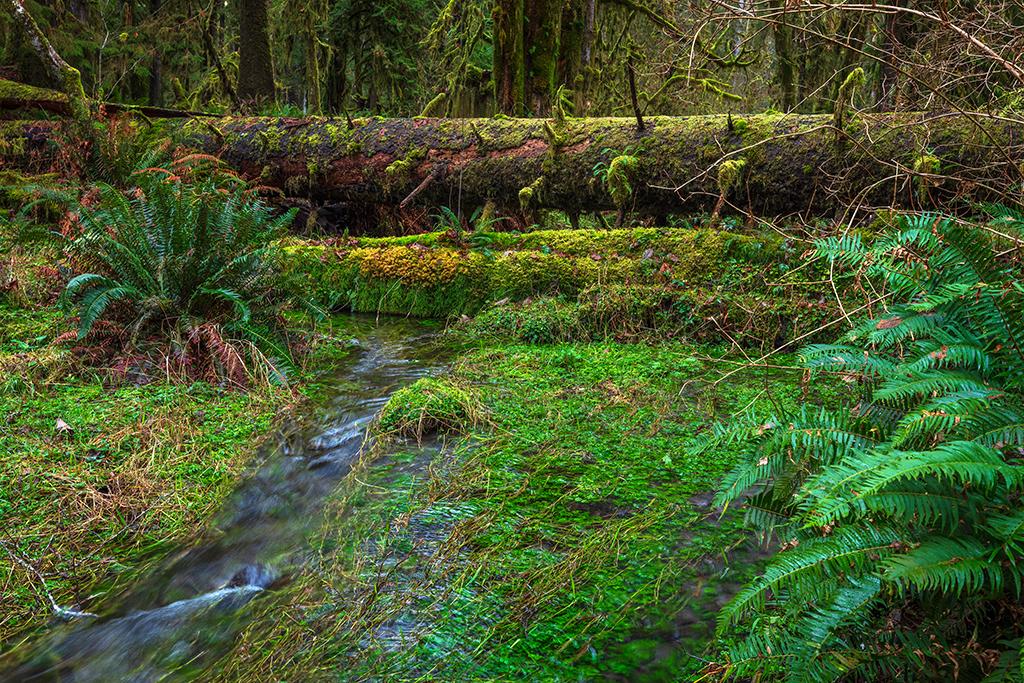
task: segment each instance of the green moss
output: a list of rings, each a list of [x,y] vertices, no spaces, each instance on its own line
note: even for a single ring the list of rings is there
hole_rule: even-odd
[[[0,79],[0,99],[4,99],[18,101],[44,101],[67,102],[67,95],[62,92],[28,85],[4,79]]]
[[[582,339],[578,306],[554,297],[543,297],[526,302],[501,305],[483,310],[458,331],[470,339],[489,339],[515,343],[544,344]]]
[[[486,344],[459,357],[450,380],[482,404],[488,418],[423,465],[430,452],[402,449],[368,464],[331,511],[322,544],[324,562],[283,590],[286,597],[257,604],[256,628],[245,634],[232,665],[239,678],[256,678],[268,650],[281,658],[273,674],[283,680],[306,680],[344,660],[348,677],[362,681],[400,677],[427,669],[437,680],[644,680],[697,681],[706,662],[692,655],[707,647],[717,606],[728,594],[728,585],[758,571],[757,557],[724,555],[744,538],[736,517],[713,515],[695,495],[707,492],[742,454],[727,446],[708,458],[693,453],[686,444],[716,419],[754,405],[798,410],[801,402],[823,400],[815,385],[804,397],[796,375],[769,369],[733,374],[714,389],[711,383],[720,376],[713,351],[674,344],[565,344],[534,346]],[[315,614],[315,630],[279,626]],[[415,624],[417,637],[406,637],[405,624]]]
[[[342,249],[294,241],[285,248],[288,269],[317,302],[330,309],[448,318],[486,310],[489,303],[505,299],[512,303],[554,297],[579,311],[558,310],[567,315],[581,315],[582,324],[555,325],[527,320],[543,313],[542,307],[512,307],[493,315],[494,331],[503,329],[516,338],[521,328],[553,329],[534,336],[552,339],[628,338],[656,334],[697,339],[719,339],[724,331],[744,344],[791,337],[821,325],[832,311],[830,300],[822,300],[812,285],[785,285],[788,271],[800,263],[799,254],[789,251],[778,236],[747,236],[712,230],[638,228],[617,230],[559,230],[475,235],[486,246],[486,251],[468,250],[443,233],[387,238],[362,238]],[[813,281],[816,265],[803,264],[796,282]]]
[[[273,126],[267,126],[258,130],[259,137],[263,143],[264,151],[270,153],[277,153],[282,151],[282,139],[284,135],[284,128]]]
[[[746,159],[738,158],[740,159],[728,159],[719,163],[717,174],[717,182],[719,190],[722,196],[726,196],[739,185],[747,164]]]
[[[414,163],[407,159],[400,159],[394,161],[385,168],[385,173],[389,176],[395,178],[408,176],[414,167]]]
[[[913,164],[913,169],[915,173],[936,174],[941,171],[941,160],[936,156],[929,154],[925,154],[916,158]]]
[[[420,111],[419,117],[424,118],[443,114],[442,107],[446,102],[448,97],[447,92],[440,92],[426,104],[421,112]]]
[[[476,421],[476,410],[468,392],[442,379],[424,378],[395,392],[381,411],[377,423],[378,430],[385,434],[420,438],[425,435],[436,432],[453,433],[465,430]]]
[[[222,504],[275,419],[296,405],[297,397],[323,398],[326,387],[311,369],[329,367],[351,352],[344,320],[321,326],[309,347],[308,371],[298,371],[290,388],[264,385],[243,393],[203,382],[110,386],[108,377],[83,367],[71,351],[53,343],[55,337],[70,328],[64,312],[52,305],[21,306],[0,296],[0,409],[5,417],[5,428],[0,431],[0,523],[16,544],[12,547],[45,576],[45,587],[60,604],[90,609],[95,587],[116,582],[123,572],[188,538]],[[0,638],[5,640],[16,631],[46,624],[52,617],[48,603],[39,599],[39,580],[10,562],[0,563],[0,581],[4,586],[4,619],[0,627]],[[307,321],[293,322],[296,335],[308,330]],[[58,428],[58,420],[70,426],[70,431]]]
[[[617,207],[625,207],[633,193],[632,183],[639,164],[639,159],[631,155],[620,155],[615,157],[609,162],[606,183],[609,194]]]
[[[426,158],[429,150],[425,147],[416,147],[408,150],[402,158],[394,161],[385,168],[385,174],[390,184],[393,185],[401,183],[407,180],[412,176],[413,172],[422,160]]]
[[[912,167],[915,174],[919,174],[914,179],[915,190],[919,200],[925,203],[928,201],[928,193],[930,188],[938,184],[937,179],[926,177],[941,174],[942,162],[937,156],[930,154],[923,154],[915,159]]]
[[[866,83],[866,75],[864,69],[860,67],[856,67],[846,77],[838,90],[833,117],[833,121],[837,131],[837,136],[844,128],[846,111],[853,103],[854,91],[859,87],[863,87]]]
[[[521,209],[525,211],[531,208],[535,202],[539,200],[539,196],[544,183],[543,177],[539,177],[528,186],[521,188],[518,194],[518,198]]]

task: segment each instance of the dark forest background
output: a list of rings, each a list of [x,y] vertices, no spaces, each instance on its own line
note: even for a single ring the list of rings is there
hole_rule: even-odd
[[[632,115],[631,77],[640,107],[648,114],[683,114],[743,111],[831,112],[845,80],[859,67],[855,106],[875,110],[959,109],[997,111],[1018,106],[1022,76],[1012,62],[1024,51],[1024,4],[1020,0],[960,2],[825,3],[794,0],[696,0],[676,3],[653,0],[575,0],[559,3],[542,0],[390,0],[29,0],[25,5],[61,55],[81,71],[87,96],[108,101],[211,111],[248,110],[271,114],[306,114],[488,116],[497,113],[545,117],[555,105],[581,116]],[[0,75],[37,85],[53,85],[9,16],[0,18]]]

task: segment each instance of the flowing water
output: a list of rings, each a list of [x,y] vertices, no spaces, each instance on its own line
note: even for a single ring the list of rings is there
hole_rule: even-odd
[[[239,630],[247,623],[247,604],[284,581],[310,558],[309,539],[322,522],[321,508],[363,452],[368,425],[395,390],[439,369],[444,361],[424,324],[404,319],[380,323],[356,322],[355,351],[338,373],[334,397],[305,428],[284,428],[263,447],[250,475],[244,479],[208,528],[193,542],[147,571],[128,590],[107,600],[96,618],[81,618],[43,634],[12,671],[0,672],[0,681],[141,682],[191,679],[208,664],[228,653]]]

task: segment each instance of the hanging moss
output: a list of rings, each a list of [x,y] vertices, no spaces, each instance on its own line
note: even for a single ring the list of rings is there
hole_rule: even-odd
[[[555,94],[553,106],[553,116],[556,122],[560,124],[565,122],[568,117],[574,112],[574,105],[572,100],[573,92],[570,88],[569,90],[564,84],[559,86]]]
[[[538,177],[531,185],[521,188],[518,194],[519,203],[522,210],[527,210],[534,205],[534,201],[539,201],[539,197],[540,191],[543,185],[543,177]]]
[[[745,159],[729,159],[724,161],[719,165],[717,176],[718,187],[722,196],[725,196],[737,186],[742,178],[747,163]]]

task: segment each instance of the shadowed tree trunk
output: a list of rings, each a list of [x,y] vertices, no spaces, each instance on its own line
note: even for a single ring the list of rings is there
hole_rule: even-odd
[[[155,46],[153,55],[150,66],[150,71],[148,101],[151,106],[158,107],[162,106],[163,94],[162,71],[162,58],[160,48]],[[149,5],[151,18],[155,17],[159,12],[161,7],[161,0],[150,0]]]
[[[240,102],[250,105],[254,103],[272,101],[275,95],[272,59],[270,47],[268,11],[269,0],[240,0],[239,39],[240,43],[239,56],[238,95]]]
[[[526,66],[523,25],[524,17],[524,0],[495,0],[492,13],[493,25],[493,73],[496,104],[499,112],[509,115],[520,115],[524,113]]]
[[[772,27],[774,48],[776,64],[775,73],[781,93],[780,100],[781,110],[787,112],[792,111],[795,104],[794,64],[793,47],[793,28],[789,24],[791,18],[783,14]],[[783,8],[782,0],[772,0],[772,8]]]
[[[571,74],[583,60],[583,35],[586,28],[586,20],[578,0],[570,3],[547,0],[496,0],[492,12],[494,28],[494,85],[498,111],[505,114],[543,116],[550,114],[554,95],[562,78],[568,86],[573,86]]]
[[[560,53],[561,23],[564,3],[553,0],[528,0],[525,7],[524,44],[526,48],[526,102],[528,113],[538,117],[550,115],[553,95],[558,86],[556,76]]]

